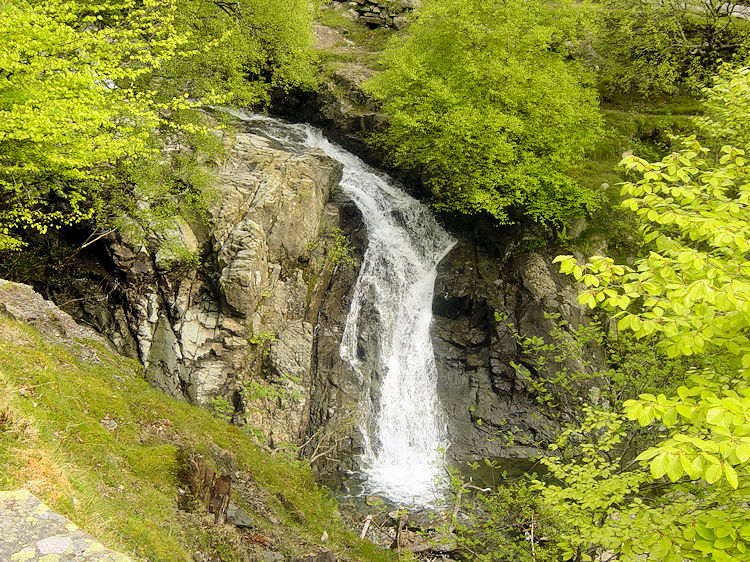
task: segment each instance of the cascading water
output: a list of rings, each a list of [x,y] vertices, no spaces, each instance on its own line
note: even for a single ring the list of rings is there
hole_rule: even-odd
[[[370,491],[382,494],[395,501],[425,505],[433,504],[438,500],[440,492],[439,478],[441,473],[439,449],[446,446],[445,424],[437,394],[437,374],[429,330],[437,265],[455,243],[424,206],[397,187],[391,179],[366,165],[356,156],[326,140],[320,131],[308,125],[290,125],[270,118],[234,112],[238,117],[255,123],[265,135],[290,148],[317,147],[343,165],[342,192],[351,198],[362,214],[368,235],[368,244],[356,283],[340,349],[341,355],[359,375],[363,386],[361,425],[364,442],[363,469]],[[369,324],[368,333],[378,333],[378,357],[368,357],[368,364],[377,364],[381,373],[380,394],[373,403],[372,379],[364,374],[362,361],[358,354],[359,337],[365,322],[377,322],[376,330]],[[365,310],[376,312],[362,317]]]

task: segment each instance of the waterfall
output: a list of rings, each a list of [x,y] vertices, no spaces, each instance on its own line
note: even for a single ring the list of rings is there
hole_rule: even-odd
[[[368,243],[355,287],[341,343],[340,354],[358,374],[363,388],[361,403],[361,428],[364,444],[362,467],[370,493],[379,493],[394,501],[424,505],[435,504],[440,492],[439,478],[443,472],[439,450],[447,445],[447,437],[440,403],[437,394],[437,374],[430,334],[433,294],[438,264],[456,242],[442,229],[428,209],[397,186],[392,179],[368,166],[353,154],[327,140],[319,130],[307,125],[290,125],[270,118],[234,112],[238,117],[260,123],[263,133],[289,148],[316,147],[343,165],[342,192],[352,200],[362,214],[368,237]],[[377,389],[371,376],[366,375],[358,349],[365,321],[369,334],[377,334],[377,357],[367,357],[368,366],[376,365],[381,385]]]

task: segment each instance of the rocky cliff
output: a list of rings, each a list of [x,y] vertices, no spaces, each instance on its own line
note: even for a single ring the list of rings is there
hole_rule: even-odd
[[[328,257],[340,219],[337,206],[328,202],[340,178],[340,166],[319,151],[288,153],[261,136],[244,132],[237,134],[225,160],[217,165],[206,225],[179,220],[179,227],[136,244],[121,236],[107,240],[106,254],[92,270],[97,272],[77,288],[85,297],[73,302],[74,312],[109,337],[120,351],[141,360],[150,383],[169,394],[212,407],[219,415],[255,425],[274,443],[297,441],[306,428],[315,324],[321,302],[334,268]],[[97,290],[107,286],[106,295]]]
[[[441,399],[446,412],[451,442],[450,456],[463,460],[492,457],[527,458],[533,455],[554,436],[561,412],[553,410],[540,402],[532,381],[544,381],[552,372],[541,368],[518,341],[518,337],[537,337],[549,343],[555,328],[554,314],[573,328],[588,320],[586,309],[577,303],[577,289],[551,264],[552,254],[525,250],[523,234],[507,232],[480,223],[474,229],[458,233],[459,243],[440,265],[434,300],[433,342],[439,374]],[[592,372],[601,362],[600,351],[592,347],[585,350],[586,362],[574,357],[566,358],[561,366],[575,372]],[[575,390],[584,396],[595,383],[594,378]],[[549,364],[556,369],[551,357]]]
[[[344,235],[360,256],[367,243],[358,210],[340,195],[331,196],[340,178],[340,166],[317,150],[290,152],[255,134],[240,132],[224,160],[215,166],[216,185],[205,224],[180,220],[176,229],[137,243],[122,236],[108,238],[105,251],[91,267],[87,278],[77,280],[78,297],[67,308],[108,337],[120,351],[140,360],[151,383],[169,394],[210,407],[220,416],[257,427],[271,446],[306,442],[307,456],[334,459],[329,468],[356,469],[355,455],[361,450],[357,431],[361,382],[339,355],[339,347],[357,270],[339,266],[332,258]],[[557,313],[576,326],[585,315],[576,302],[574,288],[553,270],[548,256],[524,250],[523,234],[479,223],[468,226],[453,222],[453,232],[460,241],[439,267],[434,306],[433,341],[439,373],[440,391],[452,442],[450,453],[455,459],[528,456],[553,435],[556,416],[537,401],[529,378],[543,377],[516,342],[512,331],[548,339],[553,326],[544,313]],[[362,354],[379,339],[365,330],[361,335]],[[523,377],[515,365],[525,367]],[[571,369],[587,368],[573,363]]]

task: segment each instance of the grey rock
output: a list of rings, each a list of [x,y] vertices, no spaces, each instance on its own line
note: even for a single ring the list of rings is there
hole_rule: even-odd
[[[512,241],[499,239],[496,230],[480,228],[473,233],[459,234],[459,242],[439,267],[433,310],[432,337],[439,377],[438,391],[447,416],[451,445],[448,453],[455,461],[487,457],[522,458],[532,455],[552,438],[557,423],[552,413],[540,405],[526,381],[511,364],[524,364],[524,354],[513,338],[511,326],[525,335],[548,338],[553,325],[544,313],[556,312],[575,327],[586,318],[586,311],[576,303],[576,291],[565,278],[554,272],[551,259],[539,253],[512,254]],[[592,348],[590,358],[596,366],[602,357]],[[578,370],[585,368],[571,360],[565,367]],[[527,369],[528,376],[545,376]],[[495,320],[496,311],[508,319]],[[497,436],[513,437],[510,442]]]
[[[283,555],[277,552],[269,551],[262,551],[260,555],[260,560],[263,562],[284,562],[285,559]]]
[[[43,555],[50,554],[55,554],[59,555],[65,553],[72,544],[72,540],[68,537],[62,536],[55,536],[37,541],[36,546],[39,553]]]
[[[357,21],[359,17],[359,13],[354,9],[350,8],[342,12],[342,16],[348,20],[351,21]]]
[[[74,315],[95,326],[110,339],[118,350],[142,362],[148,382],[176,397],[204,405],[219,394],[235,407],[232,417],[239,424],[251,409],[243,389],[252,382],[260,382],[282,398],[269,398],[261,409],[270,421],[267,428],[273,442],[298,440],[305,430],[313,348],[312,326],[329,273],[324,273],[323,246],[318,237],[323,229],[339,224],[339,210],[325,206],[341,176],[341,166],[316,149],[299,152],[285,151],[261,136],[241,131],[216,169],[215,197],[210,199],[208,225],[192,224],[179,220],[173,229],[137,241],[119,233],[106,239],[111,261],[102,265],[101,270],[115,268],[110,277],[81,284],[81,305],[72,304]],[[51,330],[68,339],[88,336],[103,341],[92,332],[84,334],[71,318],[62,316],[53,322],[45,321]],[[200,269],[189,263],[174,271],[171,266],[187,253],[200,254],[204,261]],[[260,334],[274,334],[274,345],[249,343]],[[7,314],[16,315],[13,298],[2,299]],[[280,407],[283,415],[274,414]]]
[[[100,344],[105,344],[104,339],[95,331],[87,327],[79,325],[69,314],[61,310],[51,301],[46,300],[29,286],[0,279],[0,313],[17,321],[33,325],[46,337],[54,342],[70,344],[77,344],[90,355],[95,353],[91,347],[86,345],[86,340]]]
[[[0,491],[0,560],[25,560],[29,561],[46,560],[84,560],[92,562],[132,562],[131,558],[122,554],[105,548],[90,535],[82,531],[68,519],[54,512],[29,492],[25,490]]]
[[[252,518],[246,511],[233,502],[230,501],[227,508],[227,518],[229,522],[242,529],[252,529],[254,525]]]

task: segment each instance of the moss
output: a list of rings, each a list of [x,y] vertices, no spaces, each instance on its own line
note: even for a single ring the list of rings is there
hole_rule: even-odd
[[[189,560],[197,549],[224,560],[242,559],[243,538],[234,527],[207,525],[200,512],[189,513],[178,510],[178,450],[182,448],[211,458],[211,450],[232,451],[237,470],[246,473],[260,499],[250,502],[239,500],[257,520],[258,532],[267,537],[270,547],[292,555],[311,550],[325,530],[330,538],[326,547],[356,560],[386,560],[395,558],[344,529],[336,514],[337,504],[317,486],[308,467],[272,457],[258,447],[237,428],[213,418],[209,412],[172,399],[155,390],[140,377],[140,365],[95,345],[99,362],[82,360],[74,350],[47,342],[34,329],[0,317],[0,485],[4,488],[26,487],[107,546],[137,556],[157,560]],[[295,518],[272,497],[281,491],[301,517]],[[268,520],[272,517],[283,522],[279,526]]]

